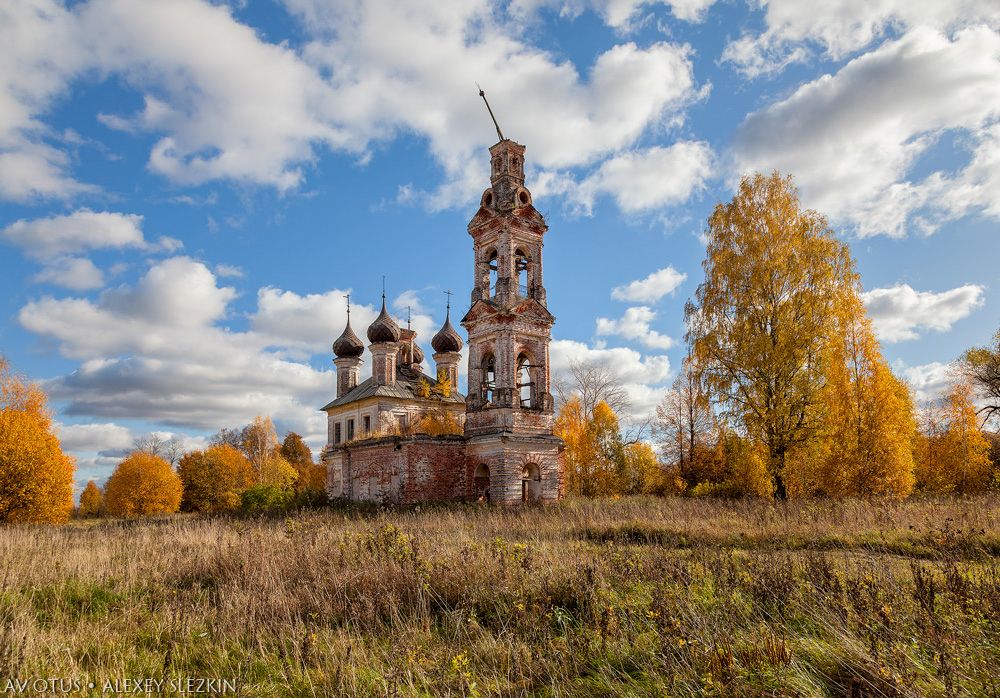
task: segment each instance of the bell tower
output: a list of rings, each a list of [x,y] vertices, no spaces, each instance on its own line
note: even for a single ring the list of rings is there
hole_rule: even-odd
[[[549,352],[553,316],[548,310],[542,272],[543,237],[548,229],[543,217],[533,206],[530,192],[524,186],[524,146],[503,137],[490,148],[490,187],[484,191],[478,211],[467,227],[473,240],[474,266],[471,306],[461,322],[469,334],[468,387],[465,434],[469,442],[471,495],[506,503],[558,500],[562,493],[562,440],[552,434],[554,421]]]

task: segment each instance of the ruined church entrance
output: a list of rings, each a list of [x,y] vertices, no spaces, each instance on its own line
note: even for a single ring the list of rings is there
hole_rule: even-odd
[[[529,463],[524,466],[522,473],[522,502],[527,503],[536,503],[541,501],[541,481],[540,470],[537,464]]]
[[[485,464],[481,464],[476,467],[473,480],[474,486],[474,496],[477,501],[490,502],[490,472],[489,467]]]

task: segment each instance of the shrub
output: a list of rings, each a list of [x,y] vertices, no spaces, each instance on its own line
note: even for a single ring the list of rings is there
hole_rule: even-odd
[[[116,468],[105,487],[105,504],[107,512],[112,516],[127,518],[151,516],[178,512],[182,495],[182,481],[166,460],[149,453],[136,451],[123,460]]]
[[[251,487],[243,492],[241,496],[241,509],[248,513],[258,513],[284,510],[293,506],[295,499],[293,492],[273,485],[262,484]]]

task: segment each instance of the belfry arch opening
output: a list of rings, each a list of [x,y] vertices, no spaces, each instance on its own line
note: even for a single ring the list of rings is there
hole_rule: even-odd
[[[517,380],[516,388],[520,407],[525,408],[530,408],[534,406],[534,382],[532,378],[532,369],[533,367],[527,354],[521,353],[517,359],[517,370],[516,374]]]
[[[517,292],[519,296],[526,297],[529,295],[530,281],[530,270],[531,262],[530,258],[522,249],[518,248],[515,252],[515,264],[514,269],[517,282]]]
[[[499,256],[496,250],[490,250],[487,255],[487,266],[489,277],[489,297],[495,297],[497,291],[497,287],[499,268]]]
[[[481,378],[481,385],[482,397],[484,404],[492,404],[494,400],[496,388],[496,366],[495,359],[492,353],[488,353],[483,357],[481,368],[482,373]]]

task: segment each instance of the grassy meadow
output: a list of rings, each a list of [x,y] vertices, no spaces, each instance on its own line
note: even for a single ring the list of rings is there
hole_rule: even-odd
[[[136,522],[80,521],[61,527],[0,527],[0,678],[65,677],[101,684],[108,679],[192,677],[234,680],[240,695],[483,696],[725,695],[890,696],[1000,696],[1000,497],[866,502],[662,499],[570,500],[556,507],[509,510],[478,506],[429,507],[407,510],[328,509],[281,518],[173,518]]]

